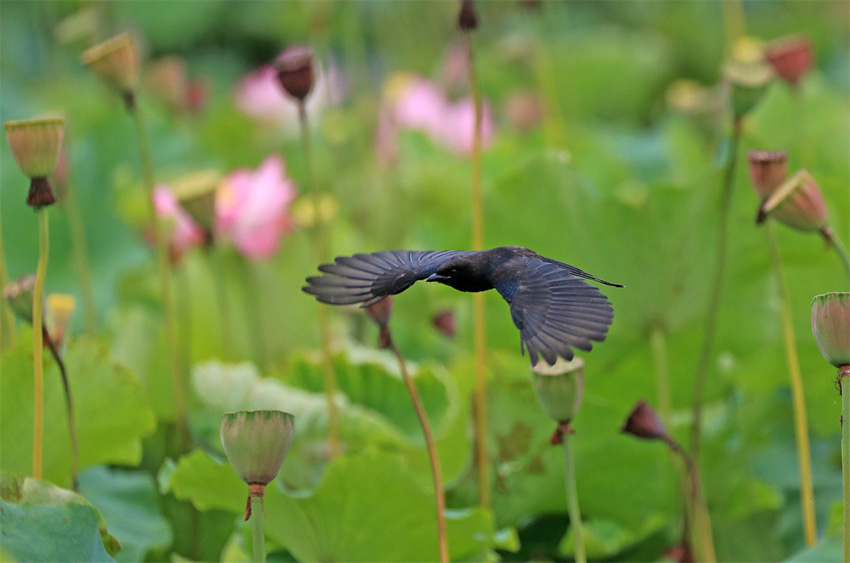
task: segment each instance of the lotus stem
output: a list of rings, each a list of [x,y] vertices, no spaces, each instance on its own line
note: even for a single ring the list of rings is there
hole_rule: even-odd
[[[266,559],[265,546],[264,521],[264,516],[263,497],[259,496],[253,496],[250,498],[251,510],[251,514],[253,549],[253,563],[265,563]]]
[[[180,450],[189,445],[189,436],[186,418],[185,395],[180,371],[178,346],[176,334],[174,302],[170,280],[170,272],[168,252],[162,226],[155,209],[153,198],[155,180],[152,156],[142,113],[134,99],[130,97],[127,106],[134,119],[137,135],[147,193],[148,219],[151,224],[157,260],[165,329],[165,339],[168,356],[168,362],[172,384],[175,413],[181,443]]]
[[[850,281],[850,258],[846,249],[840,239],[831,228],[826,227],[820,231],[822,235],[829,245],[835,250],[843,264],[849,283]]]
[[[786,282],[773,226],[769,221],[766,227],[766,235],[780,296],[783,336],[793,401],[793,414],[800,478],[800,489],[804,534],[806,545],[813,546],[817,541],[817,533],[808,427],[804,390],[791,313],[790,296]]]
[[[263,315],[257,297],[260,291],[255,272],[251,270],[249,260],[239,255],[239,270],[242,280],[245,318],[254,360],[260,365],[266,366],[269,360],[262,320]]]
[[[85,232],[75,188],[71,185],[64,192],[65,197],[59,201],[67,217],[71,239],[74,260],[80,285],[80,293],[82,301],[86,332],[90,334],[97,334],[97,317],[92,282],[91,269],[88,258],[88,248]]]
[[[845,378],[850,377],[850,365],[844,365],[839,368],[839,387],[842,397],[841,440],[843,499],[843,559],[844,563],[850,563],[850,425],[843,422],[850,417],[850,392],[843,394],[843,385]]]
[[[483,293],[475,293],[473,297],[474,317],[475,385],[473,391],[475,432],[476,464],[478,468],[479,502],[482,508],[489,509],[491,505],[489,479],[490,461],[487,438],[487,412],[485,359],[486,351],[486,323]],[[468,58],[469,86],[475,110],[472,153],[472,250],[483,250],[483,216],[482,183],[481,140],[482,103],[474,65],[474,53],[471,32],[465,33]]]
[[[575,461],[572,446],[573,435],[569,432],[565,432],[563,437],[564,467],[566,492],[568,503],[568,509],[570,521],[570,525],[573,529],[573,533],[575,552],[575,561],[578,563],[587,563],[583,535],[583,528],[579,504],[577,489],[577,483],[575,469]]]
[[[721,3],[726,40],[727,54],[731,54],[736,41],[746,35],[746,23],[744,9],[743,5],[740,0],[724,0]]]
[[[232,322],[226,285],[225,280],[225,268],[224,268],[220,249],[211,245],[207,250],[208,264],[210,265],[214,288],[219,309],[219,314],[221,327],[222,347],[222,354],[225,361],[229,361],[233,359],[233,355]]]
[[[13,345],[16,339],[16,329],[13,314],[5,299],[0,298],[0,349]],[[0,229],[0,288],[5,288],[8,283],[8,276],[6,268],[5,255],[2,238],[2,229]]]
[[[325,307],[319,307],[318,315],[323,364],[325,394],[327,402],[329,433],[328,439],[330,458],[336,457],[339,452],[339,439],[338,416],[335,400],[336,390],[336,377],[332,363],[330,330],[328,313]],[[319,194],[315,179],[312,158],[312,151],[306,105],[304,100],[300,100],[298,105],[300,130],[302,144],[307,173],[309,195],[312,199],[313,209],[314,252],[318,263],[324,261],[326,254],[326,242]]]
[[[737,155],[742,129],[742,118],[734,118],[729,154],[724,174],[719,209],[719,217],[717,241],[717,251],[707,312],[704,335],[696,370],[692,411],[691,452],[695,463],[699,461],[702,415],[705,387],[709,366],[712,358],[722,291],[722,284],[727,261],[728,233],[728,225],[737,159]]]
[[[42,479],[42,466],[44,415],[43,337],[43,299],[45,280],[49,256],[49,218],[47,214],[47,207],[42,207],[37,211],[39,230],[39,254],[33,298],[33,337],[34,385],[34,418],[33,441],[33,459],[32,463],[33,477],[37,479]]]
[[[449,563],[449,554],[446,522],[445,517],[446,505],[438,451],[435,444],[428,418],[418,393],[401,354],[391,335],[389,325],[383,325],[382,329],[384,337],[383,341],[389,346],[398,361],[401,372],[419,421],[427,447],[432,474],[434,489],[437,523],[440,563]]]
[[[78,490],[78,439],[75,425],[73,407],[72,394],[65,364],[59,352],[46,329],[43,329],[43,337],[47,344],[56,362],[59,369],[64,391],[69,434],[71,445],[71,473],[73,490]]]
[[[693,457],[689,455],[675,440],[668,436],[664,439],[672,451],[680,456],[684,466],[688,484],[688,498],[687,503],[691,510],[690,522],[693,526],[693,543],[697,550],[697,560],[712,563],[716,561],[711,523],[702,488],[698,467]]]

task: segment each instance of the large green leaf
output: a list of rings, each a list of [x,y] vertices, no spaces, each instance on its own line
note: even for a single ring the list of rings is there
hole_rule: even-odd
[[[267,535],[280,543],[300,561],[431,561],[437,559],[436,526],[432,496],[420,487],[400,456],[374,451],[357,455],[339,457],[329,464],[318,488],[310,494],[289,494],[273,484],[266,489],[265,503]],[[179,498],[192,501],[200,510],[219,508],[239,513],[244,512],[247,487],[226,463],[218,462],[205,453],[197,451],[181,458],[164,485]],[[489,548],[495,540],[490,515],[478,509],[447,512],[450,553],[455,560]],[[287,461],[281,471],[286,476]]]
[[[100,513],[83,497],[71,491],[63,489],[44,481],[3,473],[0,488],[0,546],[18,561],[65,561],[69,562],[96,561],[113,561],[112,557],[121,549],[120,543],[107,532],[107,525]]]
[[[141,439],[154,430],[155,421],[153,414],[147,405],[144,392],[133,374],[113,361],[103,344],[91,337],[69,341],[65,360],[74,402],[76,427],[78,435],[80,468],[105,463],[136,465],[141,459]],[[3,414],[3,423],[0,427],[0,441],[4,445],[0,454],[0,466],[4,471],[27,473],[31,471],[33,413],[32,341],[28,332],[15,349],[4,351],[0,364],[0,402]],[[47,352],[45,358],[45,389],[43,474],[46,479],[59,483],[70,483],[70,446],[63,390],[58,369]]]
[[[80,491],[103,515],[110,528],[112,535],[121,543],[122,549],[116,559],[120,561],[142,561],[149,549],[164,548],[171,544],[172,534],[171,527],[160,511],[155,483],[148,473],[137,471],[124,471],[98,466],[90,469],[80,475]]]

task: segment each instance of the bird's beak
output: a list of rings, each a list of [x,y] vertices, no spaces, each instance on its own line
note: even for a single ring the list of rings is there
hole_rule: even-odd
[[[425,281],[428,282],[440,282],[443,280],[449,279],[447,278],[449,277],[440,275],[440,274],[435,273],[427,277]]]

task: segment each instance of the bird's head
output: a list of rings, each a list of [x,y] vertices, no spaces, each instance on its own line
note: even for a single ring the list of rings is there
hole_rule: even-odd
[[[470,285],[480,281],[480,275],[478,265],[473,261],[467,258],[458,258],[441,265],[434,274],[425,279],[429,282],[439,282],[457,289],[464,291],[470,291]]]

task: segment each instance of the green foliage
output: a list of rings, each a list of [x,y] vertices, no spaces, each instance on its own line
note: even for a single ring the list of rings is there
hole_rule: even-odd
[[[0,477],[0,526],[3,531],[0,547],[17,561],[91,561],[95,562],[113,561],[112,557],[122,549],[120,543],[107,532],[106,523],[100,513],[83,497],[71,491],[63,489],[44,481],[3,473]]]

